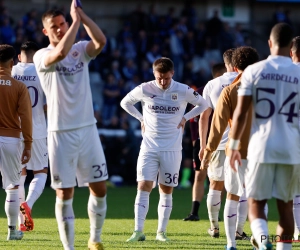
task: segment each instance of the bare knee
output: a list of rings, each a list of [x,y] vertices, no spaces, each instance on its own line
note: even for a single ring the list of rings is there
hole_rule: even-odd
[[[99,197],[103,197],[105,196],[107,191],[106,186],[106,182],[104,181],[99,182],[89,183],[89,187],[90,193],[94,196]]]
[[[57,188],[56,191],[56,196],[62,200],[68,200],[72,198],[73,198],[74,194],[74,189],[73,187],[71,188]]]
[[[224,181],[218,181],[210,180],[210,189],[221,191],[223,190],[224,186]]]

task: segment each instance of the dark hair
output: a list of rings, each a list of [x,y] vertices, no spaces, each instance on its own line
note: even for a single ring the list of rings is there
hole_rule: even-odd
[[[166,73],[174,70],[174,65],[171,59],[170,59],[166,57],[162,57],[154,61],[153,66],[153,70],[162,73]]]
[[[294,37],[292,41],[292,46],[291,50],[296,53],[299,53],[300,51],[300,36],[296,36],[298,37]]]
[[[27,41],[23,43],[20,48],[21,51],[28,52],[32,51],[35,52],[39,50],[39,46],[35,43],[31,41]]]
[[[289,46],[293,38],[293,30],[291,27],[291,26],[286,23],[279,23],[274,26],[273,27],[271,31],[270,37],[275,44],[276,45],[278,45],[281,49],[281,47],[285,47]]]
[[[227,50],[223,53],[223,59],[226,65],[227,64],[232,64],[232,57],[233,51],[236,49],[232,48]]]
[[[14,57],[16,53],[15,48],[14,50],[13,46],[6,44],[1,44],[0,47],[0,63],[4,63],[14,58]]]
[[[239,70],[243,70],[248,66],[255,63],[259,60],[259,56],[257,50],[249,46],[240,46],[242,47],[238,47],[233,53],[232,58],[232,66],[238,68]]]
[[[217,78],[216,77],[221,75],[226,72],[226,70],[225,63],[216,63],[218,64],[214,64],[212,67],[211,71],[213,78]]]
[[[53,18],[58,16],[62,16],[65,17],[65,14],[61,11],[57,9],[51,9],[47,11],[42,15],[42,20],[43,24],[44,22],[47,18]]]

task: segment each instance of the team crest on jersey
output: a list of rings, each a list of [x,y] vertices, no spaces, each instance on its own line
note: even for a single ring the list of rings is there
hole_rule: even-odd
[[[178,99],[178,93],[172,93],[171,96],[171,100],[173,101],[177,101]]]
[[[78,58],[79,54],[80,53],[76,50],[74,50],[71,54],[74,59]]]

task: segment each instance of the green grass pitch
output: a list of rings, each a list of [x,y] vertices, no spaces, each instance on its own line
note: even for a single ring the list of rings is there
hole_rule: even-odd
[[[200,222],[185,222],[181,220],[189,213],[191,206],[191,189],[178,189],[174,190],[173,199],[173,208],[170,221],[168,225],[167,235],[171,239],[170,243],[155,242],[155,238],[157,226],[157,215],[158,193],[157,187],[154,189],[150,197],[150,206],[145,225],[146,242],[126,243],[126,239],[130,237],[134,228],[134,217],[133,208],[136,192],[136,187],[119,187],[117,188],[108,188],[108,195],[107,197],[108,209],[102,235],[102,239],[106,250],[137,249],[151,250],[158,249],[223,249],[226,244],[226,237],[224,231],[224,224],[220,221],[220,239],[214,239],[207,235],[206,231],[209,227],[205,198],[200,207]],[[59,237],[54,213],[55,193],[51,188],[46,188],[40,198],[35,204],[33,208],[32,215],[35,223],[35,227],[34,231],[25,233],[24,238],[20,241],[6,241],[7,229],[7,222],[4,210],[4,205],[5,193],[3,189],[0,195],[0,200],[3,204],[0,213],[0,250],[52,250],[63,249]],[[74,203],[73,203],[76,219],[75,249],[87,249],[87,242],[89,235],[89,223],[87,215],[88,188],[76,188],[75,193]],[[278,216],[276,210],[276,204],[272,199],[269,203],[269,226],[270,234],[275,234]],[[250,242],[246,241],[238,241],[237,249],[252,249]],[[245,227],[245,233],[250,234],[250,229],[248,221]],[[300,243],[293,243],[293,249],[300,249]],[[223,211],[221,211],[221,217],[223,217]]]

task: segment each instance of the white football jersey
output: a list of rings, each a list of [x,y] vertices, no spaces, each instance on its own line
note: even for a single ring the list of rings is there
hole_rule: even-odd
[[[45,115],[44,110],[45,98],[35,67],[33,63],[24,63],[18,62],[12,69],[12,76],[17,80],[21,81],[26,84],[28,90],[30,95],[32,106],[32,139],[42,139],[47,137],[47,132]]]
[[[184,116],[188,120],[198,115],[208,108],[206,101],[196,92],[188,86],[172,80],[169,88],[165,90],[159,88],[154,80],[149,82],[144,83],[138,86],[126,95],[121,102],[121,106],[129,113],[144,123],[145,129],[141,146],[141,149],[145,149],[148,151],[176,151],[182,149],[182,138],[183,132],[182,128],[178,129],[177,127]],[[143,115],[132,105],[140,101],[142,103]],[[195,106],[191,111],[185,114],[186,107],[189,102]]]
[[[237,72],[227,72],[222,75],[222,76],[215,78],[207,83],[203,91],[203,98],[207,101],[210,108],[215,109],[217,104],[218,99],[223,89],[224,88],[231,84],[238,74]],[[226,144],[228,140],[228,134],[230,129],[229,125],[228,125],[223,134],[222,138],[218,147],[217,150],[225,150]]]
[[[260,163],[300,164],[300,134],[298,122],[298,113],[300,106],[300,71],[298,66],[292,63],[290,57],[278,56],[269,56],[267,59],[247,67],[242,76],[241,85],[238,91],[238,96],[252,96],[252,101],[253,109],[251,135],[248,150],[248,159]]]
[[[48,127],[48,131],[54,131],[74,129],[87,126],[96,123],[93,110],[91,90],[90,86],[88,65],[92,58],[86,53],[86,48],[88,41],[75,43],[66,57],[60,61],[47,67],[45,66],[44,61],[45,55],[55,48],[51,45],[36,52],[34,56],[34,63],[44,91],[47,101]]]

